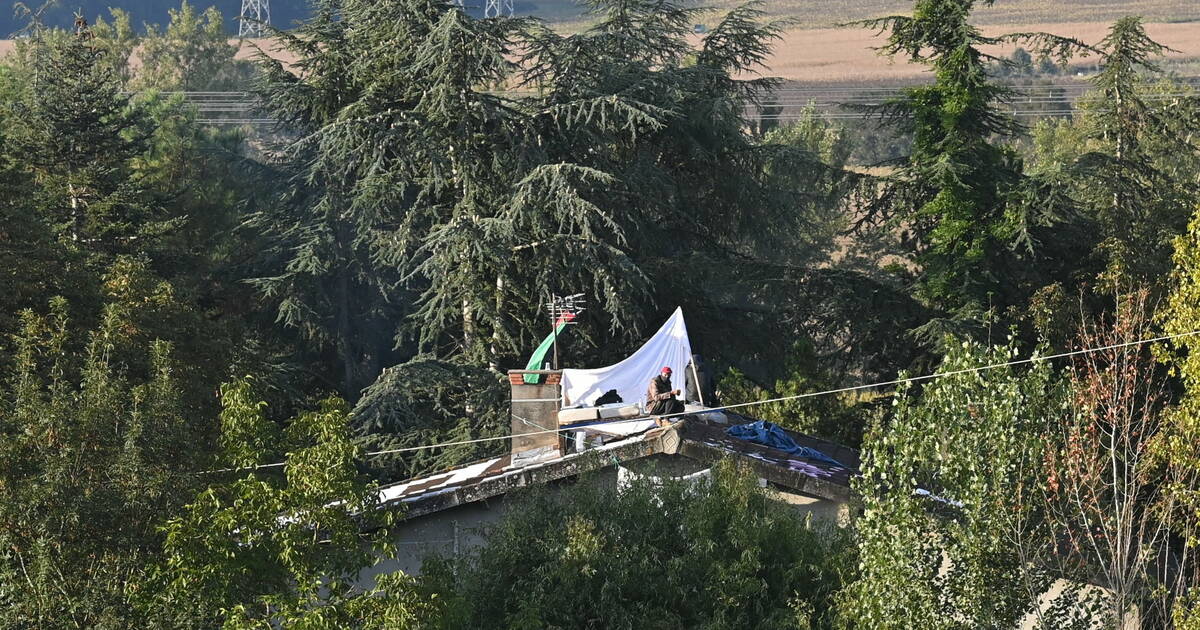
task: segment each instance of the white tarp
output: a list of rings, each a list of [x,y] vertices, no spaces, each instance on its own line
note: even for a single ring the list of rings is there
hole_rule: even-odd
[[[617,364],[597,369],[564,369],[562,375],[563,405],[593,405],[595,400],[610,390],[616,390],[625,403],[644,403],[645,393],[652,378],[658,375],[665,365],[672,369],[672,385],[674,389],[684,390],[685,372],[691,356],[691,349],[682,309],[678,309],[645,344],[630,356]]]

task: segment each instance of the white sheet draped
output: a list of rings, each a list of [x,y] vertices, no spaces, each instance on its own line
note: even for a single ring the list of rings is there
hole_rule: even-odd
[[[647,342],[629,357],[618,363],[607,367],[592,369],[564,369],[562,377],[563,406],[593,405],[595,400],[614,388],[625,403],[644,403],[645,393],[651,379],[659,374],[664,365],[672,369],[672,385],[674,389],[684,390],[685,372],[691,356],[691,349],[682,309],[678,309]]]

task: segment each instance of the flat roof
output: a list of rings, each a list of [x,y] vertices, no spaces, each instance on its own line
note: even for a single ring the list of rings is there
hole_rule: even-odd
[[[850,480],[859,474],[860,457],[857,450],[793,431],[786,431],[799,445],[816,449],[846,466],[836,466],[730,436],[725,431],[728,426],[698,418],[687,418],[662,427],[653,420],[619,421],[586,427],[585,432],[605,440],[602,446],[560,456],[555,451],[514,463],[512,453],[476,462],[450,470],[380,487],[380,500],[385,507],[403,508],[406,520],[507,493],[518,488],[554,481],[659,453],[676,454],[712,464],[726,457],[734,457],[751,468],[758,476],[802,494],[838,502],[848,502],[851,498]],[[752,418],[728,414],[730,420],[752,422]]]

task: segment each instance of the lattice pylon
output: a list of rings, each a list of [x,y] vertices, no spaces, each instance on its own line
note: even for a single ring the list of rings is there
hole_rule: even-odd
[[[514,12],[513,0],[486,0],[484,11],[485,18],[494,18],[503,15],[512,16]]]
[[[256,37],[262,37],[266,35],[266,25],[271,24],[269,0],[242,0],[241,19],[239,26],[239,38]]]

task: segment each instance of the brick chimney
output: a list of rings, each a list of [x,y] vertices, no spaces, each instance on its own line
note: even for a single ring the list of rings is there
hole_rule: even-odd
[[[533,456],[543,456],[551,451],[561,456],[562,448],[558,432],[558,413],[561,403],[561,370],[510,370],[508,374],[511,391],[511,433],[515,438],[510,440],[513,462]]]

